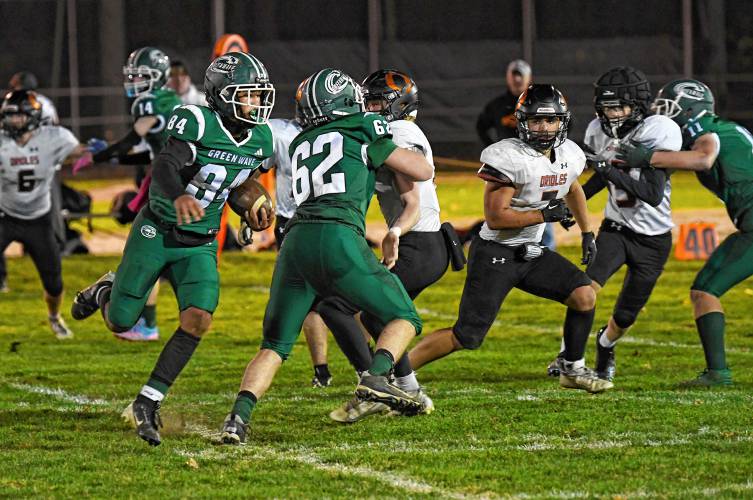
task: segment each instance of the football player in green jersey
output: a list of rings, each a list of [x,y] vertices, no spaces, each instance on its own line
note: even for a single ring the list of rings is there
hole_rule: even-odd
[[[287,234],[277,259],[263,325],[263,339],[261,350],[247,366],[236,401],[223,426],[221,438],[225,444],[244,443],[252,409],[269,387],[278,369],[289,354],[316,297],[341,296],[378,318],[386,326],[379,336],[372,364],[360,381],[355,394],[362,399],[382,402],[395,409],[420,411],[420,402],[387,381],[387,376],[411,339],[421,331],[422,324],[413,304],[399,279],[379,263],[365,240],[365,214],[375,189],[375,169],[383,165],[416,181],[429,180],[433,174],[433,168],[420,153],[397,147],[391,139],[390,126],[381,115],[363,112],[363,100],[359,85],[348,75],[337,69],[325,69],[315,73],[301,83],[296,94],[297,107],[308,125],[292,142],[289,150],[292,162],[293,194],[298,207],[286,230]]]
[[[738,231],[729,236],[712,254],[695,279],[690,294],[694,309],[695,320],[705,355],[706,368],[698,377],[683,384],[691,387],[695,386],[712,387],[732,384],[731,372],[727,364],[724,345],[725,317],[720,298],[728,290],[753,274],[753,135],[744,127],[719,117],[714,111],[714,97],[709,87],[697,80],[681,79],[666,84],[659,92],[654,102],[655,112],[671,117],[683,130],[683,152],[653,151],[637,144],[624,145],[619,156],[631,166],[645,166],[694,171],[701,183],[719,197],[725,204],[728,214]]]
[[[180,310],[180,325],[165,346],[146,384],[124,414],[137,426],[137,434],[152,445],[160,444],[158,408],[169,388],[190,359],[202,336],[208,331],[219,296],[215,235],[219,231],[222,211],[230,190],[240,185],[251,175],[257,175],[264,159],[273,154],[273,140],[271,131],[266,123],[274,102],[274,88],[262,63],[249,53],[230,52],[214,60],[206,71],[205,86],[209,107],[186,105],[175,110],[165,126],[170,138],[153,165],[154,180],[151,185],[148,204],[140,211],[133,224],[117,273],[107,273],[95,283],[77,294],[72,307],[72,317],[83,320],[100,308],[106,324],[112,331],[126,331],[137,321],[150,290],[160,275],[166,274],[174,289]],[[251,227],[267,227],[271,221],[262,213],[261,220],[253,213]]]
[[[167,121],[175,108],[182,104],[178,94],[166,86],[170,70],[170,61],[168,56],[157,47],[143,47],[131,52],[123,68],[125,94],[131,103],[130,112],[133,119],[133,124],[127,135],[117,142],[109,145],[104,140],[93,138],[88,141],[88,148],[92,154],[75,164],[73,170],[73,174],[94,162],[105,162],[116,158],[120,164],[136,165],[136,187],[144,190],[142,197],[148,192],[150,177],[147,173],[147,167],[165,145],[169,136],[166,127]],[[132,329],[114,335],[120,339],[135,341],[149,341],[158,340],[159,336],[156,321],[156,306],[159,283],[156,283],[144,308],[142,315]],[[128,194],[134,192],[128,190],[116,195],[113,205],[117,220],[124,224],[133,221],[140,206],[146,201],[129,203]],[[148,145],[148,150],[131,154],[132,148],[140,143],[143,138]]]

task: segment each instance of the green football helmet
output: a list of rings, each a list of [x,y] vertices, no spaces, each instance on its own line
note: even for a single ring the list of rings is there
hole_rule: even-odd
[[[258,58],[248,53],[242,52],[230,52],[215,59],[206,70],[204,85],[208,106],[233,123],[243,122],[255,125],[266,124],[273,109],[275,98],[275,90],[265,67]],[[254,104],[248,101],[251,92],[259,92],[259,104]],[[251,107],[251,113],[244,114],[243,107]]]
[[[341,70],[330,68],[326,68],[311,75],[300,84],[296,93],[296,104],[297,114],[303,117],[307,126],[318,126],[352,114],[363,112],[363,97],[360,86],[348,75]]]
[[[127,97],[132,98],[142,94],[148,92],[162,88],[166,83],[169,75],[170,67],[170,61],[168,56],[159,49],[152,47],[143,47],[132,52],[123,67],[124,83],[123,82]]]
[[[714,114],[714,99],[713,94],[707,85],[697,80],[689,79],[681,79],[670,82],[662,87],[653,103],[652,109],[658,114],[667,116],[675,121],[681,127],[707,113]]]

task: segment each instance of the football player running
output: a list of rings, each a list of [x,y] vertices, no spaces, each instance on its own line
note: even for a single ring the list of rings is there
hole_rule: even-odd
[[[390,229],[382,242],[383,262],[401,281],[411,299],[415,299],[423,290],[441,278],[448,267],[449,255],[439,216],[440,209],[433,180],[415,182],[403,175],[383,166],[376,170],[376,193],[380,208]],[[362,84],[366,111],[380,113],[390,125],[393,142],[399,146],[421,153],[433,167],[433,154],[427,138],[415,122],[419,104],[418,86],[408,74],[384,68],[369,75]],[[354,315],[359,311],[342,297],[330,297],[319,303],[319,311],[343,351],[359,374],[368,370],[372,360],[372,352]],[[433,402],[420,387],[406,353],[397,362],[394,368],[395,384],[420,402],[420,413],[428,414],[434,410]],[[354,422],[372,414],[388,410],[387,406],[379,402],[362,401],[354,397],[329,414],[332,419],[341,422]],[[365,311],[359,318],[372,337],[376,340],[385,325]]]
[[[292,187],[292,169],[290,156],[288,152],[291,141],[302,131],[304,121],[302,116],[297,116],[292,119],[270,119],[268,123],[273,132],[274,138],[274,155],[265,161],[264,167],[268,169],[275,168],[276,214],[274,233],[278,249],[280,248],[285,237],[285,227],[295,213],[296,207]],[[303,324],[304,333],[314,368],[314,373],[311,383],[313,387],[328,387],[332,380],[327,361],[327,328],[317,312],[313,309],[307,316]],[[243,233],[239,233],[239,238],[243,239]]]
[[[74,174],[93,163],[112,161],[136,166],[136,187],[140,190],[134,201],[131,190],[118,193],[113,202],[113,210],[119,223],[125,224],[133,221],[138,211],[146,202],[151,176],[146,169],[165,145],[169,136],[166,125],[171,114],[182,102],[176,92],[166,86],[170,72],[170,61],[168,56],[158,48],[148,46],[133,50],[123,67],[124,87],[126,96],[129,100],[133,124],[127,135],[115,143],[109,145],[101,139],[93,138],[88,141],[90,154],[74,166]],[[160,338],[156,320],[156,308],[159,285],[158,281],[154,286],[140,318],[130,330],[113,334],[118,338],[131,341],[155,341]],[[148,148],[137,153],[133,152],[144,140]]]
[[[263,161],[273,153],[272,133],[266,123],[274,103],[274,89],[264,65],[249,53],[231,52],[214,60],[206,70],[205,87],[209,107],[186,105],[177,108],[167,122],[168,142],[155,160],[148,204],[138,214],[132,226],[117,273],[108,272],[95,283],[77,294],[72,307],[73,318],[84,319],[99,309],[110,331],[126,331],[138,320],[150,290],[161,274],[166,274],[174,289],[180,310],[180,325],[163,349],[149,378],[134,401],[123,414],[136,425],[138,435],[152,445],[161,444],[159,407],[170,387],[191,358],[201,339],[208,332],[219,297],[216,235],[219,230],[221,216],[229,191],[242,183],[251,175],[258,175]],[[261,216],[251,212],[251,227],[263,227],[270,225],[263,210]]]
[[[63,284],[60,248],[56,240],[53,225],[51,189],[55,174],[62,162],[69,163],[86,154],[86,149],[68,129],[54,125],[40,126],[42,118],[42,104],[36,97],[36,93],[29,90],[14,90],[5,95],[0,111],[2,133],[0,137],[0,257],[13,240],[20,242],[33,261],[42,282],[50,327],[58,339],[72,338],[73,334],[59,313],[63,295]],[[0,259],[0,282],[6,282],[5,259]]]
[[[597,117],[588,125],[583,142],[589,151],[588,164],[596,173],[582,186],[587,200],[606,187],[609,191],[605,213],[596,242],[599,253],[585,271],[592,280],[591,286],[598,293],[612,275],[625,264],[628,268],[621,291],[607,324],[600,328],[596,337],[596,356],[595,371],[600,378],[613,380],[615,372],[615,344],[635,322],[640,311],[645,306],[670,254],[672,243],[671,230],[673,226],[670,205],[671,184],[668,172],[662,169],[649,168],[621,169],[612,164],[620,144],[634,141],[656,150],[678,151],[683,143],[679,126],[665,116],[650,115],[651,95],[650,85],[642,71],[626,66],[619,66],[609,70],[598,78],[595,84],[594,105]],[[549,367],[549,376],[559,376],[556,360]]]
[[[582,264],[590,264],[596,255],[595,237],[588,224],[585,194],[577,180],[585,166],[585,155],[576,144],[566,138],[571,115],[564,97],[552,84],[533,84],[521,95],[517,111],[519,137],[501,140],[482,151],[479,175],[486,182],[484,200],[485,224],[471,243],[467,275],[455,326],[429,334],[410,351],[410,362],[415,369],[458,350],[479,348],[493,323],[506,296],[513,287],[532,294],[560,302],[568,306],[564,323],[564,357],[559,360],[560,386],[596,393],[612,388],[612,382],[600,379],[584,363],[585,347],[593,321],[596,296],[589,277],[572,263],[557,253],[539,245],[545,222],[563,221],[570,224],[573,216],[582,232]]]
[[[690,297],[693,304],[695,321],[705,355],[706,367],[697,377],[684,383],[687,387],[712,387],[732,384],[731,370],[727,364],[724,344],[725,314],[720,299],[728,290],[753,274],[753,150],[753,137],[749,131],[736,123],[720,118],[715,112],[713,95],[710,89],[700,81],[689,79],[671,81],[660,90],[654,102],[655,111],[672,119],[681,127],[683,136],[683,151],[675,152],[659,151],[640,143],[622,144],[619,156],[631,167],[648,167],[695,171],[700,182],[724,202],[729,216],[738,231],[728,236],[713,253],[697,275],[691,287]]]
[[[290,144],[293,178],[293,194],[298,207],[286,229],[287,235],[277,259],[263,325],[262,348],[247,366],[236,401],[223,426],[221,440],[227,444],[238,444],[245,441],[252,411],[258,400],[268,389],[276,373],[292,349],[305,318],[317,297],[346,296],[359,309],[371,313],[386,325],[378,340],[373,361],[357,386],[356,394],[360,399],[380,402],[396,409],[417,410],[420,404],[409,394],[388,382],[387,376],[412,338],[421,331],[422,323],[411,300],[398,278],[378,262],[365,240],[365,214],[374,190],[375,170],[383,164],[417,182],[432,178],[433,169],[423,155],[397,146],[391,139],[390,126],[381,115],[363,112],[363,101],[359,85],[348,75],[337,69],[323,69],[311,75],[298,86],[296,101],[308,127]]]

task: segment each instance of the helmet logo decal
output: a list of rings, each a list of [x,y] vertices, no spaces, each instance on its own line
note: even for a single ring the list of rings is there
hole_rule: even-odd
[[[223,55],[214,61],[211,66],[212,71],[225,74],[231,74],[239,63],[239,59],[231,55]]]
[[[696,100],[704,100],[704,90],[701,86],[694,82],[681,82],[674,87],[674,92],[679,95],[681,94],[685,97]]]
[[[349,81],[349,77],[339,71],[332,71],[326,76],[324,84],[326,91],[331,94],[335,95],[340,93],[347,88]]]
[[[537,113],[555,113],[555,109],[552,107],[538,107],[536,110]]]

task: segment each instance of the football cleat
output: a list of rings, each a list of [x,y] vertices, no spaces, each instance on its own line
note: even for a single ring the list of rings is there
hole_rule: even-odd
[[[385,413],[391,409],[383,403],[368,401],[360,401],[357,397],[353,397],[338,408],[329,413],[329,417],[336,422],[347,423],[353,423],[363,419],[371,415]]]
[[[435,408],[432,400],[424,391],[422,387],[414,391],[405,391],[420,403],[420,409],[416,412],[402,412],[394,410],[390,412],[390,416],[404,416],[427,415],[432,413]]]
[[[550,377],[559,377],[560,371],[559,365],[560,361],[564,359],[564,352],[560,352],[554,360],[548,365],[547,370],[547,375]]]
[[[48,320],[51,329],[58,339],[62,340],[66,339],[70,339],[74,337],[74,334],[66,324],[62,317],[59,316],[55,317],[49,317]]]
[[[369,401],[382,403],[394,410],[414,414],[421,410],[421,406],[420,402],[404,391],[389,382],[387,377],[372,375],[367,371],[362,377],[355,391],[356,398],[362,401]]]
[[[598,377],[605,380],[612,381],[614,378],[616,368],[614,346],[610,348],[602,347],[599,341],[601,337],[606,331],[607,327],[605,324],[598,332],[596,338],[596,365],[594,369]]]
[[[127,415],[128,408],[124,411],[122,415],[126,420],[130,420],[135,425],[136,431],[139,437],[146,441],[152,446],[158,446],[161,442],[159,428],[163,426],[159,413],[160,407],[160,402],[153,401],[139,394],[130,406],[131,415]]]
[[[155,341],[159,340],[159,332],[158,327],[148,327],[143,317],[140,317],[136,324],[128,331],[118,333],[114,333],[114,336],[123,340],[140,342],[151,341]]]
[[[594,371],[584,366],[575,367],[573,362],[566,361],[563,357],[559,364],[560,374],[559,378],[560,386],[564,388],[585,390],[590,393],[599,393],[613,388],[613,382],[599,378]]]
[[[315,374],[311,382],[312,387],[317,388],[322,388],[329,387],[331,384],[332,376],[326,377],[320,377]]]
[[[75,297],[71,309],[71,314],[74,319],[78,320],[82,320],[90,316],[99,309],[99,305],[96,299],[100,290],[106,287],[112,287],[113,281],[116,274],[109,270],[106,274],[99,278],[96,282],[84,289],[78,292]]]
[[[681,383],[680,388],[706,388],[728,386],[733,385],[731,370],[727,368],[727,369],[716,370],[707,368],[695,378]]]
[[[226,418],[223,424],[220,439],[223,444],[240,445],[245,443],[248,425],[242,421],[240,416],[230,413]]]
[[[7,280],[6,279],[2,279],[1,281],[0,279],[0,293],[9,293],[10,291],[10,289],[7,284]]]

